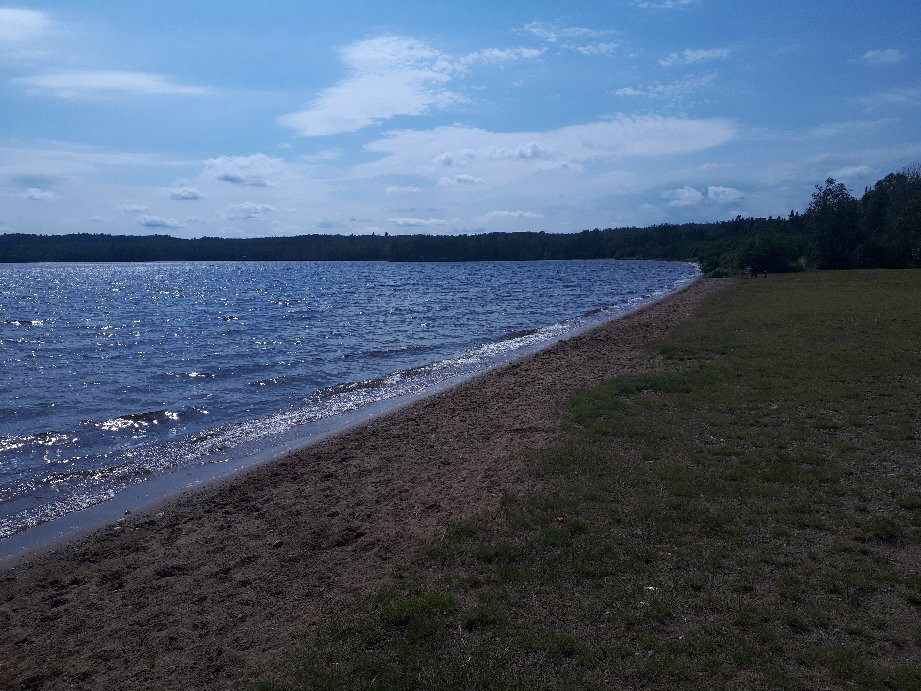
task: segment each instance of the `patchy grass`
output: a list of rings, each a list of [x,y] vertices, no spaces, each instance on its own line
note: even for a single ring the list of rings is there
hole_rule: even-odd
[[[322,628],[306,642],[288,686],[263,685],[259,688],[606,688],[619,687],[794,688],[843,687],[905,689],[921,687],[921,509],[921,271],[803,273],[744,281],[717,295],[667,339],[652,346],[667,364],[656,374],[625,376],[573,395],[557,448],[532,455],[532,469],[543,481],[539,495],[506,497],[497,513],[451,527],[442,540],[419,553],[414,573]]]

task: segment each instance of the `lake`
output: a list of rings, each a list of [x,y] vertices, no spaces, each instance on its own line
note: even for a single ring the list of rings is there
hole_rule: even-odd
[[[106,501],[129,489],[181,470],[184,479],[212,477],[240,465],[240,459],[267,458],[310,439],[316,429],[330,430],[365,413],[426,393],[640,307],[688,284],[700,274],[695,265],[676,262],[598,260],[482,263],[270,262],[108,264],[0,264],[0,539]]]

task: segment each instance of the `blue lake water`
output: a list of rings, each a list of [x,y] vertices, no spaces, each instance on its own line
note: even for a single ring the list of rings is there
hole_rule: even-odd
[[[611,260],[424,264],[320,262],[93,264],[0,264],[0,539],[111,498],[130,487],[173,470],[217,463],[255,441],[270,449],[274,439],[291,439],[292,432],[388,401],[429,390],[633,310],[691,282],[700,273],[692,264]]]

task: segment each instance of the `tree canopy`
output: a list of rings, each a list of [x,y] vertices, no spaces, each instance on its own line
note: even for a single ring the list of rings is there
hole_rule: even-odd
[[[466,261],[618,258],[691,260],[699,262],[706,272],[716,274],[743,270],[772,272],[819,268],[921,267],[921,168],[914,166],[885,176],[856,199],[845,185],[831,178],[816,186],[805,213],[790,212],[789,217],[741,218],[711,223],[664,224],[641,228],[599,228],[566,234],[532,232],[455,235],[311,235],[242,239],[216,238],[182,239],[163,235],[119,236],[86,233],[64,235],[0,234],[0,262],[75,261],[93,262],[276,260]]]

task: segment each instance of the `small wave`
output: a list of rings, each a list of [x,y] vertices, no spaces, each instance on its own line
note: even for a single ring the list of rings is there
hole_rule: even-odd
[[[321,397],[346,393],[362,390],[376,389],[383,388],[388,383],[388,378],[379,378],[354,382],[350,382],[339,384],[319,390],[316,394]]]
[[[0,437],[0,453],[7,452],[23,448],[27,445],[31,438],[27,436],[8,436],[4,437]]]
[[[51,473],[42,478],[43,483],[53,485],[89,480],[95,482],[111,480],[115,478],[130,476],[143,476],[150,475],[153,471],[147,468],[139,467],[130,467],[126,465],[108,467],[73,470]]]
[[[30,446],[43,446],[47,447],[56,446],[77,442],[79,438],[65,433],[57,432],[44,432],[28,435],[10,435],[0,437],[0,452],[5,452],[12,451]]]
[[[501,341],[506,340],[510,340],[523,337],[530,336],[534,334],[538,333],[539,329],[535,328],[529,329],[524,329],[508,333],[503,335],[499,340]]]
[[[3,325],[4,324],[15,326],[40,326],[44,324],[44,320],[22,319],[7,319],[2,321]]]
[[[97,427],[106,431],[121,431],[127,429],[135,429],[144,428],[164,422],[174,422],[179,420],[179,413],[165,410],[147,412],[133,413],[109,419],[104,421],[92,423]]]
[[[352,353],[346,353],[340,357],[344,360],[380,359],[407,354],[416,354],[434,349],[430,346],[424,345],[412,345],[399,348],[369,350]]]

